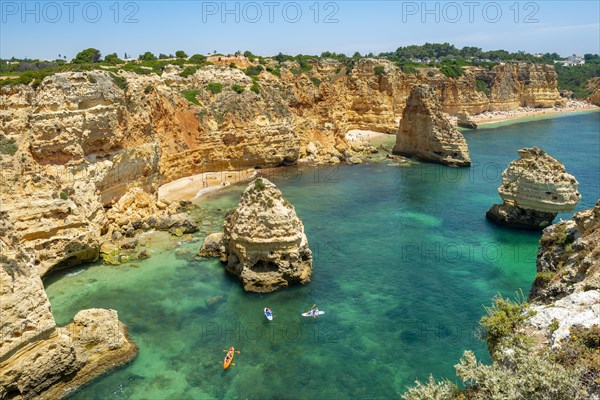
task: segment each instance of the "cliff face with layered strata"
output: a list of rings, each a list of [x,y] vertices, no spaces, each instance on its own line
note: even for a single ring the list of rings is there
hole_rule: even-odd
[[[564,165],[541,150],[536,148],[525,148],[518,151],[520,158],[510,163],[508,167],[502,174],[502,185],[497,189],[504,203],[493,205],[486,215],[492,221],[505,225],[523,228],[536,229],[542,229],[549,225],[559,212],[565,212],[573,210],[581,198],[578,189],[578,183],[574,176],[566,172]]]
[[[393,153],[405,156],[415,157],[452,166],[470,166],[470,157],[466,141],[463,136],[450,122],[443,114],[440,103],[436,100],[434,90],[427,85],[415,85],[412,90],[406,105],[397,135],[396,144],[393,149]]]
[[[305,156],[307,144],[317,143],[321,159],[352,157],[356,153],[343,137],[348,130],[357,128],[395,133],[412,86],[425,82],[432,86],[444,110],[451,113],[465,110],[473,114],[487,110],[561,102],[549,66],[544,74],[535,72],[539,67],[527,66],[488,70],[468,68],[460,79],[449,79],[434,69],[418,74],[404,74],[390,62],[365,58],[350,68],[336,61],[318,61],[308,73],[295,73],[296,64],[288,62],[281,66],[281,77],[263,71],[259,76],[260,93],[251,92],[252,79],[239,70],[223,66],[207,66],[184,79],[178,67],[167,68],[161,76],[120,72],[116,75],[102,71],[62,73],[49,76],[36,88],[29,86],[4,86],[0,88],[0,139],[14,140],[17,150],[0,154],[0,205],[19,249],[15,251],[27,259],[27,267],[20,274],[2,273],[2,305],[12,318],[2,326],[14,334],[15,339],[3,340],[0,358],[3,379],[0,397],[40,392],[52,385],[60,389],[64,377],[93,364],[85,361],[95,357],[81,356],[76,338],[56,328],[39,278],[55,267],[72,265],[96,259],[103,241],[153,224],[134,212],[126,218],[109,213],[111,208],[131,189],[138,188],[152,194],[160,184],[195,173],[259,166],[263,167],[290,164]],[[170,210],[153,197],[131,203],[150,204],[151,208]],[[491,88],[490,97],[476,90],[476,79],[483,79]],[[205,86],[214,82],[224,84],[222,93],[211,93]],[[35,365],[40,369],[29,378],[22,371]],[[245,87],[244,92],[239,94],[230,89],[233,84]],[[39,356],[48,357],[48,363],[32,363]],[[186,221],[172,222],[188,230]],[[238,66],[250,65],[244,60],[237,60]],[[3,230],[0,237],[6,243]]]
[[[45,399],[62,398],[68,392],[110,369],[129,361],[137,354],[137,346],[130,342],[126,328],[118,319],[117,311],[111,310],[83,310],[76,315],[73,323],[63,328],[56,326],[42,282],[32,261],[19,245],[6,213],[2,210],[0,218],[0,314],[2,318],[0,322],[0,399],[27,399],[36,398]]]
[[[291,204],[285,200],[277,187],[267,179],[259,178],[251,182],[243,193],[237,207],[226,218],[223,229],[223,234],[215,234],[208,236],[199,254],[206,256],[219,256],[226,264],[226,269],[228,273],[240,279],[246,291],[255,292],[269,292],[294,284],[304,284],[309,282],[312,274],[312,255],[302,223]]]

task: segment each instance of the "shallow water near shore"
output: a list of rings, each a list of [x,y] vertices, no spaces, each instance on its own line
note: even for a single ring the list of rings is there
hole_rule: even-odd
[[[583,199],[576,210],[592,207],[600,196],[600,113],[591,113],[466,132],[474,167],[459,170],[431,164],[419,164],[407,167],[391,166],[385,161],[354,166],[331,166],[274,170],[269,176],[294,206],[304,224],[314,259],[312,283],[270,294],[245,294],[238,283],[226,276],[219,261],[193,258],[205,235],[219,229],[226,211],[236,205],[244,185],[232,186],[202,198],[201,216],[206,223],[190,243],[159,233],[146,235],[151,259],[116,267],[97,264],[56,273],[44,282],[59,326],[70,322],[78,310],[95,307],[116,309],[140,348],[139,356],[130,364],[99,379],[72,395],[71,399],[377,399],[398,398],[415,379],[426,380],[429,374],[454,380],[454,368],[464,349],[472,349],[483,361],[490,361],[485,346],[475,337],[477,322],[496,293],[512,296],[521,289],[526,296],[535,275],[535,258],[540,234],[499,228],[485,221],[485,213],[492,203],[501,201],[497,193],[501,173],[522,147],[538,146],[565,164],[568,171],[578,178]],[[232,344],[240,350],[231,369],[222,371],[223,350]],[[299,316],[315,303],[327,314],[316,319]],[[267,305],[274,311],[274,321],[268,322],[261,311]],[[572,212],[559,216],[568,219]]]

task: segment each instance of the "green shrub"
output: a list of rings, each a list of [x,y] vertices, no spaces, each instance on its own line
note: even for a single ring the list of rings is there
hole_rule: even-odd
[[[240,94],[244,92],[245,88],[242,86],[237,84],[233,84],[231,87],[236,93]]]
[[[265,189],[266,187],[266,186],[263,180],[260,177],[256,179],[254,183],[254,187],[257,191],[261,191]]]
[[[207,58],[208,57],[198,54],[193,54],[188,60],[189,63],[194,64],[203,64],[206,62]]]
[[[463,75],[463,71],[461,67],[457,65],[456,65],[446,64],[448,65],[443,65],[440,69],[441,72],[445,75],[450,78],[457,78]]]
[[[548,328],[548,329],[551,335],[552,334],[558,329],[559,325],[559,321],[555,318],[554,318]]]
[[[151,85],[147,85],[144,89],[144,93],[147,94],[151,93],[153,90],[153,86]]]
[[[0,154],[5,154],[14,155],[18,149],[16,144],[14,140],[6,138],[4,135],[0,134]]]
[[[506,356],[506,362],[489,365],[478,363],[473,353],[469,351],[465,352],[459,363],[455,368],[460,379],[468,385],[467,391],[477,393],[476,399],[569,399],[573,400],[586,398],[580,393],[582,389],[577,371],[570,370],[553,361],[547,353],[538,354],[520,349],[515,349],[514,353]]]
[[[437,383],[430,374],[428,382],[424,384],[417,380],[415,387],[408,388],[408,391],[401,396],[405,400],[447,400],[454,399],[458,389],[454,384],[446,380]]]
[[[105,56],[104,61],[106,63],[112,65],[120,64],[124,62],[122,59],[120,59],[116,53],[112,53]]]
[[[201,105],[196,97],[198,95],[199,91],[200,90],[182,90],[180,93],[183,97],[191,103],[197,105]]]
[[[254,81],[250,89],[253,92],[257,94],[260,94],[260,84],[259,86],[258,82]]]
[[[115,74],[110,74],[113,81],[120,89],[125,90],[127,89],[128,85],[126,78],[123,77]]]
[[[176,50],[175,57],[180,58],[186,58],[188,57],[186,53],[182,50],[178,50],[177,52]]]
[[[82,63],[96,63],[100,61],[101,55],[100,51],[94,48],[88,48],[78,53],[71,63],[81,64]]]
[[[565,341],[561,342],[561,346],[553,355],[554,359],[562,365],[567,367],[578,368],[583,368],[584,372],[590,372],[597,376],[600,374],[600,327],[594,326],[587,328],[580,326],[572,326],[570,329],[570,337]]]
[[[139,56],[139,60],[144,61],[153,61],[157,60],[157,57],[152,53],[148,51],[143,54]]]
[[[504,299],[501,295],[497,295],[494,299],[491,307],[485,307],[486,314],[481,319],[479,323],[482,329],[483,338],[490,350],[490,354],[494,354],[500,341],[505,338],[511,336],[527,317],[525,310],[528,305],[524,302],[514,302],[508,298]]]
[[[556,272],[550,271],[545,271],[547,272],[543,272],[537,273],[534,281],[534,285],[537,286],[542,287],[546,287],[556,275]]]
[[[403,73],[408,74],[416,74],[418,73],[418,69],[415,66],[407,64],[405,65],[401,65],[400,68]]]
[[[193,67],[186,67],[179,75],[185,78],[186,78],[195,73],[196,73],[197,69]]]
[[[221,83],[213,82],[214,83],[209,83],[206,88],[209,91],[213,94],[218,94],[222,92],[223,86]]]
[[[571,242],[571,239],[568,234],[566,228],[566,224],[562,223],[557,226],[556,231],[556,237],[555,242],[557,245],[565,247],[567,244]]]
[[[274,68],[270,66],[267,66],[266,69],[269,72],[278,77],[281,77],[281,70],[278,68]]]
[[[319,78],[315,77],[311,77],[310,79],[313,84],[317,87],[319,87],[320,86],[322,82]]]
[[[68,199],[68,195],[67,193],[63,191],[64,192],[60,192],[59,196],[61,200],[66,200]]]
[[[491,94],[491,91],[486,82],[480,79],[476,79],[475,84],[476,82],[476,90],[480,92],[482,92],[488,96]]]
[[[383,75],[385,71],[385,67],[383,66],[378,66],[374,67],[374,74],[377,75]]]
[[[250,66],[244,70],[245,74],[249,76],[256,76],[260,74],[263,70],[263,67],[260,65],[256,66]]]

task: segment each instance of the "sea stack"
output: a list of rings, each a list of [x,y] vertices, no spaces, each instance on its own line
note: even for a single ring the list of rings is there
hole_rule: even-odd
[[[400,124],[396,139],[396,143],[393,149],[393,154],[411,157],[416,157],[425,160],[457,167],[462,166],[469,166],[471,162],[467,144],[463,136],[443,114],[441,104],[436,100],[434,89],[427,85],[415,85],[411,90]]]
[[[574,210],[581,197],[578,191],[578,182],[573,175],[566,172],[564,165],[538,148],[525,148],[518,151],[520,158],[510,163],[508,167],[502,174],[502,185],[497,189],[503,200],[503,204],[494,204],[486,214],[487,218],[499,224],[516,228],[540,230],[551,224],[553,220],[559,212],[566,212]]]
[[[222,237],[211,235],[202,247],[199,254],[216,256],[215,252],[225,252],[221,255],[221,260],[226,260],[226,272],[240,279],[245,290],[251,292],[271,292],[283,287],[294,284],[304,284],[309,282],[312,274],[312,256],[302,222],[298,217],[293,206],[284,198],[278,188],[267,179],[259,177],[249,184],[243,193],[237,208],[226,217]],[[217,239],[221,243],[212,243]]]

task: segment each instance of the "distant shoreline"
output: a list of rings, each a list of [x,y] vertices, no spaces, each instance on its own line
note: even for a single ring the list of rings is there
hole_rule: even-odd
[[[578,101],[570,101],[566,106],[562,107],[542,108],[538,109],[526,108],[520,108],[516,110],[506,111],[500,111],[486,112],[479,114],[473,115],[472,118],[478,125],[485,126],[502,122],[515,121],[523,119],[528,119],[534,117],[542,117],[546,116],[550,117],[565,114],[571,114],[583,112],[600,110],[600,107],[591,104],[586,102]]]

